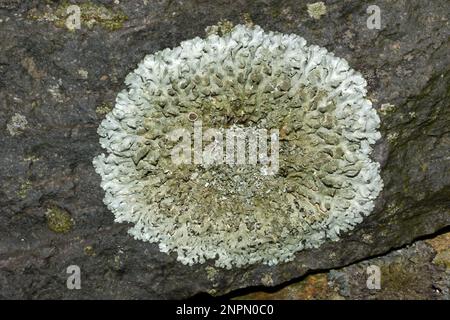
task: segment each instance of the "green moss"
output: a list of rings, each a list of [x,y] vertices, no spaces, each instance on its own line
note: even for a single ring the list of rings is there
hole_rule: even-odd
[[[48,209],[46,213],[47,225],[49,229],[57,233],[66,233],[72,229],[74,222],[72,218],[68,212],[56,206],[53,206]]]
[[[80,4],[75,4],[65,1],[55,8],[48,6],[43,10],[33,9],[29,11],[27,17],[32,20],[52,22],[57,28],[66,28],[66,20],[69,15],[67,12],[67,8],[72,5],[78,5],[80,9],[81,21],[81,25],[90,29],[97,25],[110,31],[114,31],[122,28],[124,23],[128,18],[122,10],[115,8],[111,8],[101,4],[92,3],[88,1]]]

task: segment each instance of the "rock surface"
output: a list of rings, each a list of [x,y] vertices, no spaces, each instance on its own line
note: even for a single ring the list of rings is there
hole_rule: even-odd
[[[262,291],[239,295],[238,291],[229,296],[235,299],[282,300],[311,300],[324,299],[328,300],[361,299],[370,300],[374,299],[443,300],[450,300],[450,233],[445,233],[427,240],[420,240],[409,246],[389,253],[384,256],[370,259],[338,269],[331,270],[327,273],[320,273],[309,275],[300,280],[284,286],[267,289]],[[373,270],[377,267],[378,283],[370,276],[375,276]]]
[[[0,147],[0,298],[40,299],[49,298],[120,298],[131,299],[154,298],[184,298],[203,292],[218,296],[239,288],[262,285],[273,286],[316,270],[334,269],[408,244],[420,237],[437,232],[450,224],[450,122],[449,21],[450,3],[446,1],[377,1],[381,11],[381,30],[368,30],[366,5],[356,1],[325,1],[326,13],[314,20],[307,13],[307,1],[146,1],[72,1],[85,8],[80,29],[70,31],[64,26],[66,4],[49,1],[0,0]],[[235,23],[251,20],[265,29],[301,35],[310,43],[323,46],[346,60],[367,79],[369,96],[382,119],[382,137],[372,156],[382,164],[382,175],[385,185],[372,215],[338,242],[327,243],[319,249],[300,252],[294,261],[272,267],[260,265],[227,271],[213,267],[213,263],[188,267],[177,262],[175,256],[160,253],[156,245],[134,240],[127,234],[128,225],[113,223],[113,216],[102,203],[103,191],[100,187],[100,177],[93,171],[92,158],[103,152],[98,142],[97,127],[114,102],[115,96],[123,87],[124,78],[146,54],[178,45],[180,41],[205,35],[205,27],[218,23],[223,18]],[[81,290],[67,290],[67,268],[77,264],[81,270]]]

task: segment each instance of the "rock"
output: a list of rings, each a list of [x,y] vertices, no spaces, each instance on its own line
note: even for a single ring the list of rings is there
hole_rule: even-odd
[[[448,253],[450,249],[450,233],[445,233],[427,240],[420,240],[411,245],[389,253],[384,256],[370,259],[341,268],[332,270],[327,273],[319,273],[307,276],[301,279],[283,286],[279,286],[275,293],[273,288],[269,291],[265,290],[237,296],[239,290],[228,297],[236,299],[269,299],[284,300],[299,299],[303,300],[320,299],[332,299],[336,300],[349,299],[363,300],[368,299],[446,300],[450,299],[450,270]],[[371,270],[376,268],[379,279],[379,283],[374,282],[370,276],[375,275]],[[440,258],[447,253],[447,267],[441,264]]]
[[[0,159],[0,298],[18,299],[73,298],[185,298],[203,292],[220,296],[236,289],[259,285],[274,286],[313,271],[333,269],[404,246],[423,236],[434,233],[450,225],[450,115],[448,17],[449,1],[377,1],[381,11],[381,30],[366,28],[366,5],[343,2],[326,4],[326,14],[316,21],[307,14],[307,1],[291,1],[239,2],[230,7],[227,2],[168,1],[148,2],[122,1],[118,4],[106,0],[93,7],[105,6],[100,12],[115,13],[108,24],[96,23],[97,13],[79,29],[69,31],[60,20],[58,4],[41,1],[26,2],[12,1],[0,2],[0,120],[2,155]],[[229,270],[215,268],[212,261],[190,267],[176,261],[176,256],[161,253],[156,245],[135,240],[127,234],[128,225],[113,222],[113,215],[102,203],[104,194],[91,160],[103,151],[98,142],[97,128],[104,116],[103,106],[113,105],[116,95],[124,86],[124,78],[146,54],[177,45],[183,40],[205,35],[205,27],[217,24],[224,17],[235,24],[251,19],[266,30],[300,34],[311,44],[323,46],[346,60],[368,80],[368,94],[376,109],[385,106],[380,114],[382,136],[372,156],[382,164],[382,176],[385,186],[372,214],[338,242],[325,243],[320,249],[301,251],[292,262],[272,266],[258,265]],[[46,214],[49,207],[56,207],[70,217],[70,228],[56,233],[49,228]],[[79,265],[81,272],[81,290],[69,290],[66,286],[69,265]],[[8,125],[16,113],[27,119],[27,126],[20,126],[20,134],[10,135]]]

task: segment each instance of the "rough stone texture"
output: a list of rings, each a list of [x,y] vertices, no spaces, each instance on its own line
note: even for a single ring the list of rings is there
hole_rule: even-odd
[[[425,241],[418,241],[407,247],[391,252],[384,256],[370,259],[339,269],[331,270],[327,273],[320,273],[307,276],[300,280],[288,285],[266,291],[253,292],[248,294],[231,296],[236,299],[290,300],[294,299],[309,300],[324,299],[328,300],[361,299],[369,300],[374,299],[408,299],[450,300],[450,233],[446,233]],[[380,288],[370,288],[366,285],[369,278],[368,267],[379,267],[380,283]]]
[[[248,286],[276,285],[315,270],[334,269],[371,256],[383,254],[450,225],[450,95],[448,1],[376,1],[381,10],[382,30],[369,30],[366,26],[366,5],[358,1],[324,1],[328,12],[317,20],[308,17],[306,1],[171,1],[98,1],[96,4],[120,11],[128,17],[123,23],[107,29],[100,23],[71,32],[53,19],[35,19],[36,14],[57,9],[59,2],[0,0],[0,145],[2,149],[0,162],[0,298],[130,298],[181,298],[204,292],[217,295]],[[382,163],[382,176],[385,186],[372,215],[339,242],[326,244],[319,249],[300,252],[293,262],[270,267],[261,265],[227,271],[212,267],[212,263],[190,267],[180,264],[175,257],[160,253],[155,245],[134,240],[125,232],[130,226],[113,223],[113,216],[102,203],[103,193],[91,162],[93,157],[103,152],[98,142],[97,127],[123,85],[124,78],[146,54],[178,45],[180,41],[204,35],[204,28],[225,18],[235,23],[250,18],[265,29],[298,34],[311,43],[323,46],[346,60],[368,80],[369,97],[380,112],[383,137],[376,147],[374,158]],[[46,212],[59,209],[70,224],[64,226],[64,234],[49,230]],[[79,265],[82,273],[82,290],[68,290],[66,286],[68,265]],[[16,113],[25,117],[28,123],[12,136],[7,127]],[[360,294],[350,290],[349,297]],[[419,248],[426,256],[429,249]]]

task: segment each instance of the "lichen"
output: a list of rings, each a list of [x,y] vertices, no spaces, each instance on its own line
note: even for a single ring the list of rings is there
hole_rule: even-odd
[[[317,46],[307,46],[305,40],[297,35],[266,32],[259,27],[237,26],[222,36],[213,34],[204,39],[197,38],[182,42],[180,46],[148,55],[126,79],[127,89],[118,94],[115,106],[99,127],[100,143],[109,152],[93,159],[96,172],[102,176],[102,188],[106,191],[104,202],[114,214],[116,222],[128,222],[134,225],[128,232],[137,239],[157,243],[161,252],[176,253],[178,261],[191,265],[215,258],[215,266],[229,268],[258,263],[273,265],[294,259],[296,252],[309,248],[317,248],[325,242],[339,240],[341,234],[354,228],[373,210],[375,200],[383,186],[379,172],[379,164],[370,160],[371,146],[380,136],[378,129],[380,120],[370,101],[366,99],[366,82],[360,74],[351,69],[346,61]],[[204,127],[226,129],[234,126],[279,130],[279,171],[274,175],[263,175],[257,166],[249,164],[230,166],[218,163],[210,165],[175,164],[170,157],[175,143],[169,139],[170,132],[179,128],[192,129],[194,118],[202,121]]]
[[[104,102],[96,107],[96,113],[99,115],[104,115],[112,111],[112,105],[108,102]]]
[[[89,245],[83,248],[85,249],[83,250],[86,255],[91,256],[96,256],[96,253],[93,247],[94,246]]]
[[[48,228],[54,232],[59,233],[66,233],[70,231],[74,225],[74,221],[69,213],[65,210],[56,206],[52,206],[47,209],[46,216],[47,224]]]
[[[30,162],[32,163],[37,161],[41,160],[40,158],[34,155],[29,155],[24,157],[23,156],[23,161]]]
[[[212,282],[215,282],[216,280],[216,275],[218,274],[218,270],[213,267],[209,266],[208,265],[205,269],[207,276],[208,280]]]
[[[28,122],[25,116],[22,115],[18,113],[15,113],[7,124],[7,129],[9,133],[11,136],[15,136],[20,134],[27,128]]]
[[[243,13],[241,17],[244,23],[247,27],[252,27],[254,26],[254,22],[250,14],[246,12],[247,13]]]
[[[273,286],[274,282],[273,283],[272,275],[268,273],[266,273],[266,275],[265,273],[261,279],[261,283],[265,286]]]
[[[317,20],[321,18],[321,16],[326,14],[327,10],[326,9],[326,4],[325,6],[324,2],[317,2],[315,3],[307,4],[307,10],[310,17]]]
[[[385,116],[386,115],[395,111],[396,110],[396,106],[389,103],[384,103],[386,104],[382,104],[379,111],[380,113],[381,114]]]
[[[18,196],[22,199],[26,198],[27,195],[32,186],[32,184],[28,179],[21,184],[17,193]]]
[[[205,31],[208,36],[213,35],[217,35],[222,36],[227,34],[231,32],[233,28],[233,23],[226,19],[222,19],[216,24],[218,25],[214,25],[206,27]]]
[[[397,141],[398,137],[399,137],[399,133],[397,132],[391,132],[387,134],[387,140],[391,143],[395,143],[393,142]]]
[[[80,68],[81,69],[77,70],[78,75],[83,79],[88,79],[89,72],[87,70]]]

